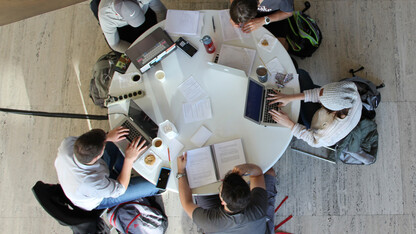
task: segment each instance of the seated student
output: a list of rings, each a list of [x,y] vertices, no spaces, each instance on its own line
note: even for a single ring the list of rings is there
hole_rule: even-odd
[[[274,223],[274,208],[275,196],[277,192],[275,186],[276,181],[274,169],[271,169],[263,175],[262,171],[257,165],[251,164],[244,164],[236,166],[233,170],[226,175],[219,189],[219,195],[205,196],[196,196],[197,205],[192,201],[192,193],[185,173],[186,162],[186,155],[178,157],[178,182],[180,201],[185,211],[188,215],[198,227],[203,229],[204,233],[237,233],[241,234],[248,233],[254,233],[258,234],[269,233],[273,233]],[[250,174],[250,185],[248,185],[242,177],[243,174]]]
[[[100,209],[109,208],[121,203],[156,194],[159,190],[151,183],[141,177],[130,178],[133,163],[147,148],[141,139],[135,139],[126,149],[124,159],[118,148],[111,142],[117,142],[125,138],[129,130],[119,127],[114,129],[107,134],[102,129],[94,129],[78,137],[69,137],[63,140],[58,150],[58,155],[55,161],[55,167],[58,175],[58,179],[67,198],[72,201],[74,205],[86,210]],[[114,173],[113,166],[116,170]]]
[[[242,31],[248,33],[253,31],[263,26],[271,32],[283,44],[286,49],[288,49],[288,44],[285,38],[290,27],[286,19],[293,15],[294,8],[293,5],[293,0],[231,0],[230,15],[232,22],[237,26],[241,26]]]
[[[327,84],[321,88],[313,84],[308,73],[303,70],[298,70],[301,89],[301,93],[290,95],[281,94],[277,92],[274,94],[270,94],[267,100],[273,100],[270,104],[280,102],[279,106],[284,106],[293,101],[302,99],[299,123],[294,123],[284,112],[275,110],[268,111],[272,116],[273,120],[291,129],[293,135],[297,138],[303,140],[313,147],[332,146],[345,137],[354,129],[359,122],[361,117],[362,105],[361,98],[356,86],[353,82],[338,82]]]
[[[110,47],[117,52],[124,53],[131,44],[142,34],[148,29],[157,23],[157,22],[165,19],[167,10],[163,3],[159,0],[101,0],[98,13],[99,21],[103,32]]]

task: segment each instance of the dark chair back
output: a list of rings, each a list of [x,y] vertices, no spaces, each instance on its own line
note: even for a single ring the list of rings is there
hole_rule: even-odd
[[[58,184],[46,184],[39,180],[32,189],[34,195],[43,208],[54,218],[61,224],[67,226],[72,226],[92,222],[96,222],[100,217],[104,210],[97,210],[87,211],[80,208],[74,205],[65,195],[60,185]]]

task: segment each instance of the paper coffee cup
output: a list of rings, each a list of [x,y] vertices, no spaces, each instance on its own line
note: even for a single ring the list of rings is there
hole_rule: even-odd
[[[160,82],[164,82],[165,80],[165,72],[161,70],[159,70],[155,72],[155,75],[156,79],[160,81]]]
[[[158,149],[162,148],[163,142],[161,138],[157,137],[153,139],[152,142],[152,146],[157,149]]]

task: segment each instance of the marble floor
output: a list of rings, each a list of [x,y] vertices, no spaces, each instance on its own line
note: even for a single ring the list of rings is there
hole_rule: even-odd
[[[416,2],[412,0],[314,0],[308,13],[318,22],[324,36],[322,44],[313,57],[298,61],[300,67],[309,71],[313,79],[320,85],[349,76],[348,70],[362,65],[367,69],[357,74],[376,83],[384,82],[387,86],[381,90],[382,102],[378,109],[376,119],[380,136],[377,162],[370,166],[348,166],[341,163],[334,165],[287,150],[275,166],[278,171],[278,202],[287,194],[289,198],[276,215],[276,224],[292,213],[293,218],[280,229],[295,233],[416,233],[416,120],[414,116],[416,108],[416,49],[415,17]],[[98,57],[109,51],[96,20],[93,16],[87,1],[75,5],[0,27],[0,107],[30,110],[81,113],[104,115],[106,110],[98,108],[89,100],[88,91],[92,67]],[[57,178],[53,164],[59,144],[64,137],[79,135],[91,128],[109,129],[107,121],[60,119],[17,115],[0,112],[0,191],[0,213],[1,233],[71,233],[67,227],[61,226],[42,209],[31,193],[31,187],[39,180],[56,184]],[[163,197],[169,219],[168,233],[197,233],[197,228],[182,210],[177,193],[167,193]],[[228,0],[162,0],[168,8],[181,9],[223,9],[228,7]],[[295,1],[295,9],[302,10],[302,1]]]

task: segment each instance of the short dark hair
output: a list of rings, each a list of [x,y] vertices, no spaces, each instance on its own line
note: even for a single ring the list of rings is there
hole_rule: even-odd
[[[89,163],[96,157],[101,153],[105,145],[106,137],[106,132],[105,132],[101,129],[93,129],[88,132],[85,133],[79,137],[76,141],[74,145],[74,153],[78,161],[84,164],[88,164]]]
[[[250,201],[250,187],[242,177],[237,173],[228,173],[224,178],[221,193],[221,197],[227,204],[228,209],[233,212],[240,212],[246,208]]]
[[[230,16],[231,18],[236,24],[245,23],[252,19],[257,15],[258,1],[256,0],[235,0],[231,3],[230,10]]]

